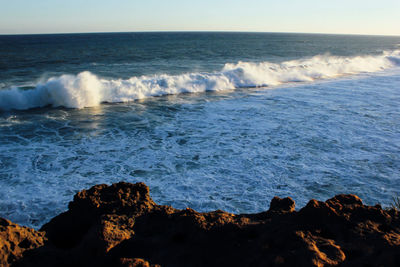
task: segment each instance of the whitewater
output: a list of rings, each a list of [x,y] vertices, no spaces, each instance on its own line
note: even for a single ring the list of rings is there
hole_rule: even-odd
[[[38,84],[32,89],[23,89],[16,87],[0,90],[0,110],[22,110],[47,106],[73,108],[81,108],[98,106],[102,103],[117,103],[133,101],[150,97],[186,93],[195,93],[211,91],[218,91],[242,88],[267,87],[299,82],[312,82],[312,81],[362,73],[375,72],[400,66],[400,50],[389,51],[385,51],[380,55],[364,55],[349,57],[326,55],[319,55],[304,59],[285,61],[280,63],[264,62],[249,62],[227,63],[221,71],[206,73],[187,73],[176,75],[165,74],[134,77],[127,79],[108,79],[102,78],[88,71],[83,71],[76,75],[63,75],[50,78],[46,81]]]

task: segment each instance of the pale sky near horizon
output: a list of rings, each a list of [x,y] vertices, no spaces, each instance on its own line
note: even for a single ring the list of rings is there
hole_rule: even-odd
[[[144,31],[241,31],[286,32],[333,33],[357,34],[400,35],[400,0],[293,0],[203,0],[199,1],[183,0],[147,0],[143,1],[129,0],[62,0],[0,0],[0,34],[47,33]]]

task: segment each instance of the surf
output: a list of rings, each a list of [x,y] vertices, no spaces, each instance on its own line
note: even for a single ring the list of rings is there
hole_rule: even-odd
[[[352,75],[363,73],[375,72],[400,66],[400,50],[386,51],[379,55],[366,55],[349,57],[326,55],[318,55],[313,57],[287,61],[279,63],[268,62],[247,62],[227,63],[220,71],[208,73],[185,73],[178,75],[170,75],[166,74],[132,77],[128,79],[107,79],[97,76],[89,71],[85,71],[74,75],[67,74],[50,78],[44,82],[39,83],[32,89],[26,90],[15,86],[7,89],[0,90],[0,110],[23,110],[48,106],[56,107],[77,108],[94,107],[106,102],[111,103],[126,102],[158,96],[185,93],[192,93],[243,88],[278,86],[284,84],[300,82],[312,82],[317,80],[334,78],[339,76]]]

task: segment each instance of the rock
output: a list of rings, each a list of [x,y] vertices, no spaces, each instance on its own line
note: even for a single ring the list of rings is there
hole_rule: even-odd
[[[336,196],[328,200],[327,203],[331,205],[335,204],[346,205],[352,205],[359,206],[363,205],[362,201],[358,196],[351,194],[346,195],[342,194],[338,195],[336,195]]]
[[[270,207],[270,211],[283,212],[293,212],[295,209],[295,201],[289,197],[283,198],[283,199],[276,196],[271,200]]]
[[[149,262],[142,259],[136,258],[132,259],[128,258],[121,258],[120,261],[120,266],[123,267],[160,267],[160,265],[151,265]]]
[[[23,227],[13,223],[6,219],[0,218],[0,266],[10,266],[13,262],[17,261],[22,258],[24,252],[30,250],[43,246],[45,241],[44,232],[39,232],[27,227]]]
[[[83,239],[86,234],[90,232],[92,227],[100,227],[101,221],[103,215],[128,215],[132,217],[145,213],[150,212],[153,208],[157,206],[150,197],[149,192],[149,188],[143,183],[132,184],[121,182],[110,186],[104,185],[96,185],[88,190],[84,190],[76,194],[73,201],[69,205],[69,210],[55,217],[48,223],[43,226],[41,230],[46,232],[47,236],[52,243],[61,248],[72,248],[78,245]],[[99,229],[95,231],[103,232]],[[105,222],[103,226],[108,225]]]
[[[310,265],[319,266],[335,266],[343,263],[346,257],[343,251],[339,245],[335,244],[335,240],[325,238],[315,235],[314,235],[309,232],[304,232],[300,231],[296,233],[299,237],[306,245],[308,250],[312,255]]]
[[[290,198],[275,198],[271,201],[270,210],[257,214],[247,214],[237,215],[222,211],[201,213],[191,209],[180,210],[155,204],[149,194],[149,188],[144,184],[117,183],[110,186],[98,185],[78,193],[69,205],[69,210],[54,218],[40,229],[45,232],[48,241],[43,237],[43,233],[14,225],[22,235],[26,230],[41,240],[22,251],[2,250],[2,264],[6,266],[12,261],[17,266],[253,266],[269,265],[290,266],[359,266],[363,265],[378,266],[400,266],[400,214],[394,210],[384,210],[379,205],[366,207],[356,195],[338,195],[324,202],[312,200],[302,209],[295,211],[295,202]],[[13,223],[4,220],[5,228]],[[5,236],[6,243],[14,237]],[[14,244],[23,244],[22,239]]]

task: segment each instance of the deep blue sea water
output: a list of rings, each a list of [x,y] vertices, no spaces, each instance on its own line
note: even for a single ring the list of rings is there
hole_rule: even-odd
[[[200,211],[222,209],[237,213],[259,212],[267,209],[272,196],[291,196],[301,208],[312,198],[324,200],[339,193],[355,193],[368,204],[390,205],[392,197],[400,194],[400,37],[262,33],[105,33],[99,34],[32,35],[0,36],[0,216],[36,228],[67,208],[68,203],[76,192],[98,183],[131,182],[142,181],[149,185],[153,199],[159,203],[181,208],[190,207]]]

